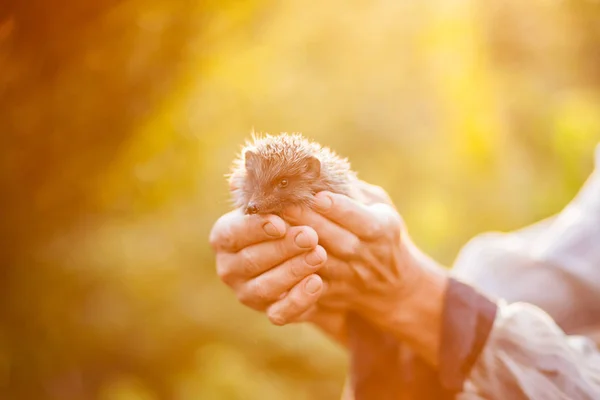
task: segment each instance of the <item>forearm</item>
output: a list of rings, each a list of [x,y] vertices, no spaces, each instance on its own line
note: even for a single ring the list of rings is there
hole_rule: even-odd
[[[414,273],[407,277],[406,288],[400,297],[389,299],[387,307],[379,312],[372,312],[370,318],[382,329],[393,334],[399,341],[407,344],[428,363],[435,367],[439,364],[439,352],[446,295],[450,277],[448,271],[422,252],[411,242],[410,238],[404,237],[406,252],[409,256],[406,261],[412,264],[407,270]]]
[[[446,271],[435,264],[432,260],[421,258],[420,263],[428,263],[429,267],[424,269],[413,284],[414,288],[407,297],[403,298],[384,320],[379,323],[382,328],[392,333],[401,341],[408,345],[427,362],[435,367],[439,365],[439,354],[445,298],[449,277]]]
[[[600,397],[600,353],[592,342],[583,338],[565,335],[550,317],[540,309],[528,303],[514,303],[509,305],[502,301],[493,302],[470,286],[450,278],[448,274],[431,260],[414,291],[397,308],[385,322],[387,330],[394,333],[399,340],[407,344],[435,369],[442,387],[467,399],[514,399],[561,398],[594,399]]]
[[[453,393],[460,393],[468,374],[485,344],[494,322],[497,308],[496,303],[480,293],[474,288],[455,279],[451,278],[447,270],[425,255],[408,242],[410,249],[410,262],[415,263],[415,270],[421,272],[408,282],[410,286],[400,299],[390,299],[390,308],[372,314],[372,319],[381,329],[391,333],[398,339],[398,347],[405,345],[411,349],[431,368],[432,378],[436,377],[442,391]]]

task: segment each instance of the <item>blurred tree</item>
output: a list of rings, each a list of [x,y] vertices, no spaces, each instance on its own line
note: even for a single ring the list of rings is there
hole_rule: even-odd
[[[3,386],[5,398],[91,398],[103,380],[120,368],[155,374],[160,379],[149,379],[159,392],[166,392],[166,378],[151,369],[154,365],[124,352],[128,338],[111,331],[108,339],[89,329],[81,319],[89,302],[110,282],[110,277],[74,270],[66,258],[46,259],[39,255],[39,246],[66,232],[72,224],[91,224],[102,212],[102,218],[108,218],[111,209],[99,202],[99,195],[106,190],[99,178],[129,138],[135,135],[139,125],[153,114],[176,85],[190,52],[186,44],[194,32],[200,6],[192,2],[142,2],[105,0],[75,4],[71,2],[3,1],[0,17],[4,29],[0,52],[1,87],[0,110],[3,129],[3,145],[1,149],[2,225],[2,335],[7,369]],[[140,210],[137,203],[129,203],[131,208],[119,210],[126,213]],[[184,364],[180,354],[176,364]]]

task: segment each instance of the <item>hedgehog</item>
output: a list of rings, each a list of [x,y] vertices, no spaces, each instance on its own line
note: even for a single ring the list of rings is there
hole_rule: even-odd
[[[348,159],[340,156],[332,150],[304,137],[299,133],[272,135],[268,134],[261,136],[252,133],[252,140],[247,141],[238,158],[234,160],[231,172],[228,176],[229,185],[235,207],[240,208],[247,214],[273,214],[281,216],[283,208],[288,205],[312,206],[315,193],[325,190],[357,198],[355,184],[358,179],[357,174],[352,170]]]

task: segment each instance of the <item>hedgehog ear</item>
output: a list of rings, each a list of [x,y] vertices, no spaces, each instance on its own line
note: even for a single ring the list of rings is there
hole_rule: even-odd
[[[311,177],[316,178],[320,177],[321,167],[321,163],[319,159],[313,156],[311,156],[307,161],[307,171]]]
[[[257,154],[251,150],[246,150],[244,154],[245,166],[246,169],[251,169],[255,166],[257,158]]]

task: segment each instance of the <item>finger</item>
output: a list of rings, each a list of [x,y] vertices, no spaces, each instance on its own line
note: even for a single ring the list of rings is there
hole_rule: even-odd
[[[361,256],[368,262],[358,262],[353,260],[343,261],[334,256],[329,255],[327,261],[324,266],[319,269],[318,274],[326,281],[326,289],[322,298],[327,297],[337,289],[343,288],[346,292],[353,287],[354,291],[359,290],[363,292],[371,291],[375,286],[381,282],[388,282],[395,277],[386,269],[377,268],[381,263],[368,250],[361,252]]]
[[[326,281],[325,287],[322,294],[319,299],[319,305],[326,310],[337,311],[350,308],[354,303],[354,301],[360,294],[356,287],[350,283],[345,281],[330,282]]]
[[[359,189],[367,204],[382,203],[388,204],[393,206],[393,202],[388,193],[380,186],[374,185],[362,180],[358,180],[356,185],[358,189]]]
[[[390,205],[382,203],[377,203],[367,206],[345,195],[325,191],[315,194],[314,208],[317,212],[361,238],[365,240],[373,240],[378,238],[385,234],[387,228],[397,222],[399,216]]]
[[[342,343],[346,342],[346,313],[347,309],[332,309],[317,303],[304,313],[300,315],[296,318],[295,322],[310,322],[318,327],[327,334],[336,340]]]
[[[318,236],[320,244],[327,249],[328,253],[342,259],[346,259],[356,257],[357,250],[361,244],[358,236],[332,221],[323,215],[309,208],[305,207],[293,206],[285,209],[283,214],[285,219],[295,225],[310,226],[315,230]]]
[[[246,282],[237,289],[239,301],[248,306],[257,310],[261,311],[267,308],[270,304],[279,299],[303,279],[319,270],[327,259],[327,254],[322,246],[317,246],[314,250],[297,256],[290,259],[278,266],[267,271],[253,279]]]
[[[293,227],[288,230],[283,238],[259,243],[246,247],[236,253],[217,253],[217,273],[223,282],[231,286],[236,287],[240,284],[263,273],[272,268],[301,253],[309,251],[315,248],[318,242],[318,237],[316,233],[311,227]]]
[[[323,280],[323,289],[321,294],[317,303],[310,307],[305,311],[298,315],[293,321],[298,322],[307,321],[312,319],[313,313],[317,312],[319,313],[323,312],[332,313],[347,310],[349,303],[340,298],[334,299],[337,301],[332,301],[334,297],[342,293],[339,289],[335,290],[333,297],[328,294],[332,287],[332,283],[325,280]],[[326,298],[327,304],[322,301]],[[343,293],[347,295],[347,292]]]
[[[285,297],[271,305],[267,310],[267,315],[270,321],[276,325],[284,325],[292,322],[300,315],[306,311],[317,302],[323,290],[323,280],[317,275],[313,274],[303,280],[291,289]]]
[[[314,304],[311,306],[305,311],[301,313],[290,321],[288,322],[291,323],[298,323],[307,322],[311,320],[319,311],[319,306],[318,304]]]
[[[379,234],[381,230],[379,222],[374,216],[369,207],[347,196],[335,193],[326,191],[315,194],[314,208],[317,212],[344,228],[354,233],[359,237],[369,239]]]
[[[298,316],[292,323],[303,323],[310,322],[332,338],[340,343],[345,343],[346,339],[346,314],[348,310],[347,308],[339,309],[328,308],[319,303],[312,306],[306,311]]]
[[[351,267],[350,263],[343,261],[339,258],[331,254],[329,254],[325,263],[319,270],[318,273],[325,281],[350,281],[355,278],[356,273]]]
[[[232,252],[236,252],[247,246],[269,240],[280,238],[286,233],[286,224],[282,219],[274,215],[261,215],[257,214],[249,215],[243,214],[240,209],[236,209],[220,217],[215,223],[209,235],[209,241],[214,250],[218,250]]]

